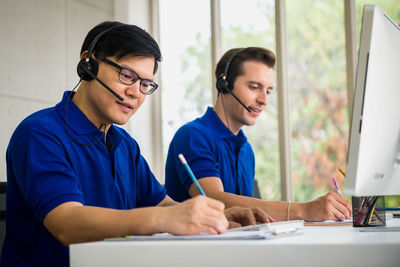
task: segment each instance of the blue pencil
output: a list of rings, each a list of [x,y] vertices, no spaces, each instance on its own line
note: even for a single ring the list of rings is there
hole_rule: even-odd
[[[195,184],[199,191],[201,195],[206,196],[203,190],[198,182],[198,181],[194,175],[190,167],[186,161],[183,155],[181,154],[178,155],[178,156],[185,168],[192,180]]]

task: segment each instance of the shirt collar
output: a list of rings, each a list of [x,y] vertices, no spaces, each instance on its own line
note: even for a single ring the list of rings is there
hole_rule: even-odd
[[[75,92],[69,91],[65,91],[63,95],[62,101],[56,105],[56,109],[63,120],[63,121],[67,123],[69,128],[70,129],[78,134],[88,134],[93,133],[97,134],[101,133],[99,129],[91,122],[88,119],[84,114],[75,104],[72,100],[73,96],[74,96]],[[70,94],[72,94],[70,98],[69,97]],[[66,112],[67,109],[67,113]],[[67,118],[66,117],[67,114]]]
[[[239,132],[236,136],[229,130],[221,120],[213,109],[212,107],[208,107],[206,113],[200,118],[200,122],[210,128],[210,129],[218,138],[225,139],[229,139],[236,142],[237,137],[238,138],[240,139],[240,143],[244,143],[247,142],[247,138],[244,133],[242,129],[241,128]]]

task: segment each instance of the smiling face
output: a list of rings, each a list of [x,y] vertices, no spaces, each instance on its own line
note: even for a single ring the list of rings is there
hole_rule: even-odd
[[[88,82],[83,82],[73,98],[74,102],[78,107],[95,126],[99,128],[102,124],[106,125],[106,131],[112,123],[121,125],[126,123],[129,119],[139,108],[145,100],[146,95],[140,92],[140,79],[131,85],[125,84],[119,80],[119,70],[113,66],[97,59],[99,66],[97,77],[120,96],[124,98],[124,101],[121,101],[117,98],[97,81],[93,80]],[[126,56],[118,60],[114,57],[108,57],[107,59],[112,61],[125,68],[132,70],[144,79],[153,80],[153,74],[155,59],[151,57],[140,57]]]
[[[250,110],[250,112],[243,108],[239,102],[230,94],[222,94],[220,95],[214,108],[219,117],[233,133],[237,134],[244,125],[254,125],[257,119],[268,103],[268,96],[273,88],[274,76],[274,72],[272,68],[261,62],[253,61],[245,61],[242,66],[243,74],[239,75],[234,82],[232,93],[236,95]]]

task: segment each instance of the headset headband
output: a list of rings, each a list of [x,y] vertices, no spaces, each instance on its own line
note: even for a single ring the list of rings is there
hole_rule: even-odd
[[[222,79],[226,80],[229,67],[231,63],[235,56],[244,50],[246,49],[244,48],[242,48],[238,50],[234,53],[233,53],[227,62],[225,66],[225,67],[223,75]]]
[[[101,32],[94,38],[89,47],[87,57],[86,55],[86,59],[90,59],[91,56],[93,52],[95,46],[99,39],[105,34],[111,30],[121,25],[114,25],[109,28]]]

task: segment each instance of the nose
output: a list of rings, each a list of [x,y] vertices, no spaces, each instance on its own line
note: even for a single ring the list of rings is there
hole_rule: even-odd
[[[127,86],[125,93],[128,97],[132,98],[136,98],[141,94],[140,89],[140,80],[137,80],[136,82],[131,85]]]
[[[258,95],[257,100],[259,104],[266,106],[268,103],[268,91],[266,90],[260,90],[260,93]]]

